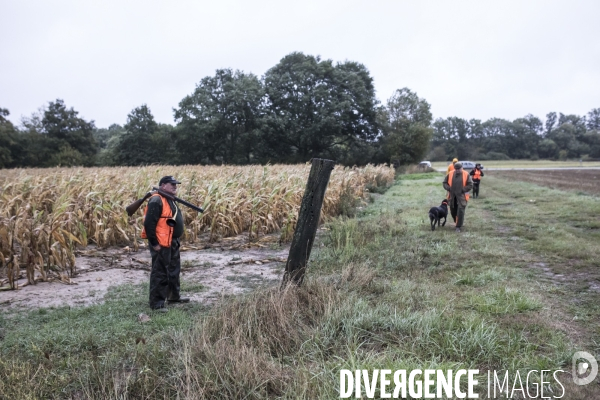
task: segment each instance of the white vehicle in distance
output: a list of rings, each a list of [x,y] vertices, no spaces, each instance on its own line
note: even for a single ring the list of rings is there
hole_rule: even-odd
[[[431,168],[431,162],[429,161],[422,161],[418,164],[418,168],[421,169]]]
[[[469,161],[459,161],[462,163],[463,169],[474,169],[476,165],[476,163]],[[481,169],[484,169],[483,165],[480,164]]]

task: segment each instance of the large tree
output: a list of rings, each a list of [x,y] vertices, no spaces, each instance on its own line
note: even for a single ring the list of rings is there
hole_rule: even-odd
[[[504,158],[508,158],[509,146],[507,138],[510,134],[514,124],[509,120],[498,118],[493,118],[484,122],[483,125],[485,140],[483,145],[483,149],[486,155],[486,158],[493,154],[492,159],[500,157],[500,159]]]
[[[94,135],[99,147],[99,152],[97,159],[98,164],[102,166],[114,166],[118,164],[115,158],[122,138],[126,134],[126,130],[120,125],[116,124],[112,124],[107,128],[99,128],[94,131]]]
[[[19,138],[17,130],[7,118],[9,114],[8,110],[0,107],[0,168],[6,168],[15,166],[15,158],[12,156],[19,152]]]
[[[57,166],[56,161],[53,156],[57,154],[56,149],[61,145],[58,139],[48,137],[44,132],[42,121],[45,109],[41,107],[29,117],[23,117],[21,121],[21,125],[19,129],[19,141],[22,147],[21,151],[13,152],[16,167],[44,167]]]
[[[541,120],[530,114],[524,117],[514,120],[511,126],[507,133],[507,148],[510,157],[521,159],[538,157],[537,147],[542,137],[544,126]]]
[[[558,147],[552,139],[546,138],[540,141],[537,149],[539,157],[544,158],[550,158],[550,159],[558,157]]]
[[[402,165],[419,162],[428,150],[433,131],[431,127],[432,119],[429,103],[407,88],[403,88],[396,91],[388,101],[384,116],[386,124],[383,128],[383,134],[384,150],[389,159]]]
[[[62,99],[58,99],[54,102],[50,102],[47,109],[44,111],[41,123],[42,133],[52,140],[53,145],[52,164],[65,166],[76,165],[81,165],[90,166],[95,164],[95,158],[98,148],[93,133],[95,128],[94,121],[86,121],[78,116],[78,112],[72,108],[68,109]]]
[[[586,120],[587,128],[589,131],[594,130],[598,132],[600,132],[600,108],[595,108],[590,111],[587,116],[587,122]]]
[[[438,118],[433,124],[433,134],[432,147],[443,147],[448,159],[452,159],[456,157],[463,159],[467,158],[468,153],[467,142],[471,125],[467,120],[456,117],[450,117],[446,119]]]
[[[259,130],[263,113],[264,91],[261,83],[255,75],[227,69],[218,69],[214,77],[206,77],[201,80],[192,94],[185,97],[179,104],[179,108],[174,110],[175,118],[178,122],[177,137],[177,149],[186,162],[201,163],[245,163],[256,162]]]
[[[547,136],[554,128],[556,124],[557,120],[557,116],[556,112],[551,112],[546,115],[545,130],[545,136]]]
[[[326,157],[337,158],[344,157],[346,152],[353,148],[374,140],[378,134],[375,91],[372,78],[364,65],[354,62],[346,62],[335,65],[331,61],[297,52],[289,54],[265,74],[264,83],[268,99],[269,112],[263,137],[271,159],[292,162],[304,162],[313,157]]]
[[[127,118],[127,122],[124,126],[125,132],[119,134],[117,143],[113,142],[109,144],[113,151],[112,158],[117,165],[132,165],[164,164],[173,162],[173,152],[172,127],[166,125],[158,124],[155,120],[149,108],[145,104],[131,111]]]

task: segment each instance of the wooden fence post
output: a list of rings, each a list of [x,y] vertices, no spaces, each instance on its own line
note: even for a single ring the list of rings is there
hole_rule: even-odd
[[[321,210],[325,193],[335,162],[330,160],[312,158],[312,165],[304,194],[300,208],[297,222],[292,241],[282,283],[282,287],[291,282],[301,286],[319,222]]]

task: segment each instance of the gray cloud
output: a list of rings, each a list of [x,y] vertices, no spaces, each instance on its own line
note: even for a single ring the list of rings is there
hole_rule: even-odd
[[[313,1],[293,2],[271,1],[114,1],[91,2],[50,0],[46,1],[4,1],[0,9],[0,107],[8,108],[15,123],[49,101],[60,98],[102,128],[114,123],[123,124],[132,109],[146,102],[159,122],[173,123],[172,109],[203,77],[214,74],[215,69],[227,67],[261,75],[291,51],[300,51],[336,61],[353,60],[365,64],[372,74],[380,101],[388,99],[396,88],[408,87],[430,103],[435,117],[455,116],[484,119],[495,117],[514,119],[530,113],[542,117],[550,110],[583,115],[600,104],[600,26],[597,22],[600,6],[598,1],[505,1],[496,3],[476,1],[447,2],[359,1]]]

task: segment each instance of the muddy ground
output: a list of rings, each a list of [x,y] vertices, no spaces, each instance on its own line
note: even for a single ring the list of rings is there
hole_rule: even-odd
[[[192,301],[210,304],[224,295],[237,294],[261,285],[277,284],[282,278],[286,260],[289,252],[289,244],[280,247],[274,238],[264,238],[261,242],[250,243],[242,237],[227,239],[219,243],[213,244],[182,246],[181,259],[181,267],[182,295],[190,297]],[[27,285],[24,277],[18,280],[19,290],[0,290],[0,309],[27,309],[47,307],[72,306],[84,306],[102,302],[111,286],[126,284],[141,284],[149,281],[151,260],[149,252],[145,247],[136,252],[127,248],[98,249],[91,245],[76,256],[76,273],[67,284],[56,279],[50,282],[39,282],[34,285]],[[186,287],[195,289],[186,293]]]

